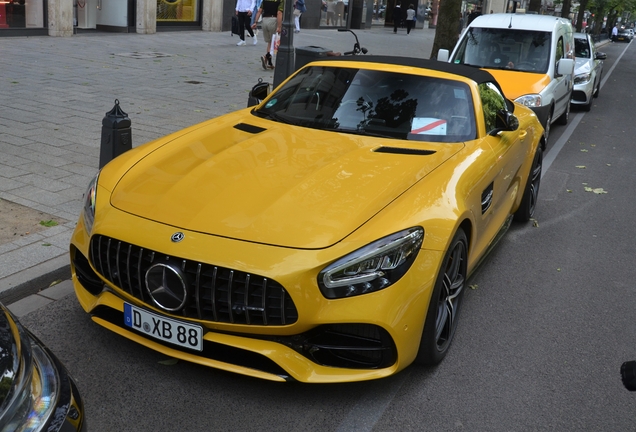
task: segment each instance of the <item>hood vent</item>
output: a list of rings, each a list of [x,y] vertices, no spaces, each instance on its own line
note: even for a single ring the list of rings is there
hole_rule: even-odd
[[[432,150],[416,149],[405,148],[387,147],[380,147],[373,151],[380,153],[402,154],[403,155],[431,155],[437,152]]]
[[[233,127],[239,130],[254,134],[256,134],[265,131],[266,129],[256,126],[248,124],[242,123],[238,123]]]

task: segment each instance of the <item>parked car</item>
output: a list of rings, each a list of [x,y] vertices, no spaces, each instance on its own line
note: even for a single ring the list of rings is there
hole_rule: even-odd
[[[82,400],[75,383],[67,371],[53,353],[32,334],[24,328],[4,305],[0,304],[0,431],[37,431],[60,432],[87,431]]]
[[[576,59],[574,75],[574,84],[571,103],[582,107],[585,111],[589,111],[592,106],[592,98],[598,97],[602,80],[603,62],[606,58],[606,54],[602,52],[596,51],[592,38],[587,33],[575,33],[574,37],[575,43],[575,53]]]
[[[250,96],[260,104],[194,126],[131,150],[107,164],[89,185],[83,210],[71,240],[72,277],[79,303],[95,322],[125,337],[173,357],[259,378],[323,383],[368,380],[392,375],[413,363],[437,365],[447,353],[456,330],[467,279],[512,220],[529,221],[536,207],[545,141],[542,128],[532,110],[507,100],[491,73],[469,67],[413,58],[361,56],[342,57],[308,63],[267,96],[267,85],[258,85],[263,94]]]
[[[627,29],[623,29],[619,30],[617,35],[615,39],[617,41],[624,41],[630,43],[633,39],[633,32]]]
[[[476,18],[462,34],[449,57],[448,50],[439,50],[438,59],[485,69],[491,72],[503,89],[506,96],[531,108],[537,115],[545,129],[548,140],[552,122],[564,125],[568,122],[573,89],[574,49],[573,30],[570,20],[551,16],[519,13],[483,14]]]

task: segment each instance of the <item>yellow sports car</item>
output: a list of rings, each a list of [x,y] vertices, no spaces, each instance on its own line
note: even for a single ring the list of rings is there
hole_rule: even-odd
[[[442,361],[451,344],[468,276],[514,218],[527,222],[534,212],[541,175],[544,130],[531,110],[505,99],[499,85],[488,72],[465,66],[419,59],[367,56],[336,58],[310,63],[284,82],[257,105],[188,128],[129,151],[107,164],[89,185],[70,249],[73,279],[79,302],[97,324],[169,356],[258,378],[319,383],[370,380],[394,374],[414,362],[428,366]]]

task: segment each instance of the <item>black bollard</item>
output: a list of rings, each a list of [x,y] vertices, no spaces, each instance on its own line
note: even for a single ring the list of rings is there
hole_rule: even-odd
[[[101,139],[99,168],[101,169],[106,164],[119,155],[132,148],[132,139],[131,122],[127,114],[120,108],[118,99],[115,99],[115,105],[111,111],[107,112],[102,122],[102,134]]]

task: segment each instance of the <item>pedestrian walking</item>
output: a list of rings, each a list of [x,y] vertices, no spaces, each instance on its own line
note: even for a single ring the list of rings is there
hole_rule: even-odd
[[[611,41],[614,42],[615,42],[618,35],[618,28],[616,24],[615,25],[612,30],[611,35]]]
[[[401,5],[398,1],[396,3],[393,10],[394,35],[396,32],[397,34],[397,29],[400,24],[401,26],[401,22],[403,18],[402,13]]]
[[[476,18],[481,15],[481,7],[478,6],[477,8],[472,11],[471,12],[468,16],[467,21],[467,25],[470,25],[472,21]]]
[[[257,38],[253,31],[252,27],[250,24],[255,2],[255,0],[237,0],[235,11],[238,18],[239,35],[240,39],[236,46],[246,46],[245,37],[245,30],[247,30],[249,34],[253,41],[253,45],[257,45]]]
[[[256,0],[254,6],[253,12],[251,18],[250,26],[253,26],[255,23],[258,24],[256,21],[256,16],[262,2],[262,0]],[[253,28],[255,34],[258,35],[258,28]]]
[[[327,0],[327,10],[326,25],[330,25],[330,21],[332,25],[336,25],[336,7],[335,0]]]
[[[409,6],[406,12],[406,24],[407,34],[410,34],[411,29],[414,28],[415,24],[415,15],[416,13],[413,4],[409,4]]]
[[[303,0],[295,0],[294,5],[294,12],[293,10],[294,17],[295,29],[295,33],[299,33],[300,31],[300,19],[302,15],[306,10],[305,1]]]
[[[267,41],[266,51],[266,55],[261,56],[262,67],[266,70],[274,68],[271,51],[272,45],[274,35],[280,35],[282,25],[282,21],[284,6],[283,0],[263,0],[257,14],[256,19],[251,28],[255,28],[259,19],[262,15],[262,29],[264,40]]]
[[[335,11],[337,18],[337,25],[339,26],[343,26],[343,18],[345,14],[345,5],[343,1],[342,0],[338,0],[336,3]]]

